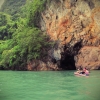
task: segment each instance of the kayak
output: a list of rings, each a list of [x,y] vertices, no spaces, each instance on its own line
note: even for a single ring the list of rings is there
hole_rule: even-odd
[[[83,76],[88,76],[90,75],[83,74],[77,73],[79,72],[74,72],[74,75]]]

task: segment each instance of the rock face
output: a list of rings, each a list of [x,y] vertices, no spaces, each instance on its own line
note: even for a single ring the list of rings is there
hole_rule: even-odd
[[[48,51],[48,54],[47,61],[35,61],[31,62],[28,66],[28,70],[56,70],[65,69],[63,70],[75,69],[81,67],[86,67],[90,69],[100,69],[100,0],[48,0],[51,2],[47,2],[46,7],[46,8],[41,14],[40,26],[41,30],[46,32],[49,35],[50,39],[56,42],[56,45]]]
[[[1,7],[5,0],[0,0],[0,10],[1,8]]]
[[[100,47],[96,47],[90,46],[91,47],[87,46],[85,46],[79,51],[77,56],[75,56],[76,64],[76,66],[77,68],[81,66],[81,67],[85,68],[83,67],[87,67],[89,69],[99,69],[100,67]]]
[[[51,62],[47,61],[49,62],[44,62],[40,60],[34,60],[28,64],[27,69],[27,70],[32,71],[30,70],[39,71],[37,70],[41,71],[45,71],[49,70],[54,71],[54,70],[58,70],[60,69],[56,66],[58,65],[53,63],[54,62]]]
[[[56,61],[60,60],[60,66],[65,66],[62,68],[67,69],[73,69],[73,67],[75,62],[75,67],[77,68],[81,66],[82,67],[87,67],[90,69],[99,69],[100,67],[100,26],[100,0],[52,0],[46,4],[46,8],[45,11],[40,15],[42,15],[40,23],[42,32],[43,31],[47,31],[45,32],[50,36],[51,40],[55,41],[59,41],[58,47],[57,50],[56,50],[53,51],[54,57],[56,60]],[[71,63],[72,63],[74,64],[70,64]],[[53,48],[55,49],[55,47]]]

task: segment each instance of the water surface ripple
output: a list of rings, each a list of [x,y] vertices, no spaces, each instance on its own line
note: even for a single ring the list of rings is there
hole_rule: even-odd
[[[74,71],[43,71],[39,72],[29,71],[0,71],[0,100],[100,100],[100,71],[91,71],[91,73],[89,77],[84,77],[74,76]]]

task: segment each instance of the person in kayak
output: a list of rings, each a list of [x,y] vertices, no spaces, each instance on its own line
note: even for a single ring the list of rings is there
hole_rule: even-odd
[[[89,70],[86,68],[85,67],[81,73],[87,75],[88,77],[89,74]]]
[[[89,76],[89,70],[87,68],[85,71],[85,75],[88,76]]]
[[[87,68],[82,68],[84,69],[79,69],[73,74],[80,75],[84,75],[89,76],[89,72]]]
[[[83,68],[82,72],[80,73],[85,74],[86,68]]]

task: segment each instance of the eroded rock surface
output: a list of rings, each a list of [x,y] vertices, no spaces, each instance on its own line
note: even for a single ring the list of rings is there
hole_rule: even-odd
[[[54,71],[55,70],[59,70],[58,66],[57,65],[57,64],[52,63],[54,62],[51,62],[47,61],[49,62],[44,62],[40,60],[34,60],[28,64],[27,69],[27,70],[32,71],[30,70],[39,71],[45,71],[49,70]]]
[[[91,47],[87,46],[83,46],[85,47],[81,48],[81,50],[79,51],[77,56],[75,56],[76,64],[77,68],[80,67],[84,67],[82,68],[87,67],[89,69],[100,69],[100,47],[96,47],[90,46]]]
[[[48,51],[48,54],[52,51],[50,59],[53,59],[54,63],[51,63],[49,66],[48,64],[44,62],[45,63],[44,66],[48,66],[48,67],[52,66],[56,66],[55,70],[59,68],[59,66],[65,69],[73,69],[74,64],[76,68],[80,67],[87,67],[90,69],[98,69],[100,65],[100,23],[100,0],[52,0],[46,4],[46,9],[41,14],[41,20],[40,22],[41,30],[46,32],[50,37],[50,39],[54,41],[58,41],[59,43],[56,48],[55,45],[53,49],[53,50]]]
[[[60,47],[59,49],[63,48],[64,51],[62,52],[60,49],[61,53],[65,54],[65,57],[68,52],[76,58],[77,58],[77,60],[75,59],[75,64],[77,68],[81,66],[82,67],[87,67],[91,69],[98,69],[100,65],[100,61],[99,57],[100,53],[99,54],[100,48],[99,49],[100,41],[100,0],[62,0],[54,1],[56,0],[51,0],[51,1],[48,5],[47,3],[46,9],[42,14],[41,24],[41,28],[42,30],[47,32],[47,33],[53,41],[58,40],[60,41],[59,45]],[[67,62],[67,57],[66,60]],[[78,44],[79,43],[81,44]],[[79,46],[80,45],[82,46]],[[62,61],[62,58],[61,59]]]

